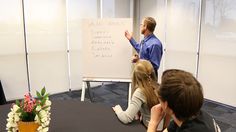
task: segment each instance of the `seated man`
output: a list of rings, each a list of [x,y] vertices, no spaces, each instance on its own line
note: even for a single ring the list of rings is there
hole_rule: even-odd
[[[156,129],[164,114],[167,114],[171,116],[173,120],[172,120],[167,128],[168,132],[220,132],[220,128],[212,117],[207,113],[201,110],[200,109],[203,103],[203,94],[201,85],[191,73],[180,70],[172,69],[164,72],[162,76],[162,80],[160,88],[158,92],[158,96],[160,104],[153,106],[151,110],[151,118],[148,127],[148,132],[156,132]]]

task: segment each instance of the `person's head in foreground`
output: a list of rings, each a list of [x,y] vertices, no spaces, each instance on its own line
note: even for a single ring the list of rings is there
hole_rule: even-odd
[[[158,92],[160,102],[161,100],[161,105],[164,111],[165,109],[168,114],[174,114],[176,118],[182,121],[186,120],[190,118],[199,114],[199,111],[203,103],[203,96],[202,87],[200,83],[195,79],[191,73],[180,70],[179,70],[173,69],[175,70],[168,70],[163,73],[162,78],[161,87],[159,91]]]
[[[156,130],[155,128],[163,114],[165,113],[171,116],[173,120],[170,123],[168,127],[168,131],[173,132],[177,132],[175,131],[182,132],[180,131],[189,132],[198,132],[202,131],[207,132],[214,132],[219,130],[217,125],[212,117],[203,111],[200,110],[204,101],[203,96],[202,86],[194,76],[190,73],[182,70],[174,69],[164,71],[162,78],[160,89],[159,88],[158,93],[160,104],[153,107],[151,111],[151,119],[149,125],[148,132],[152,132],[152,130]]]

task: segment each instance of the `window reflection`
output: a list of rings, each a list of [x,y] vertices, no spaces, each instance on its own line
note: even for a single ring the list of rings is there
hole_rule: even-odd
[[[235,50],[233,49],[236,49],[236,44],[235,46],[236,40],[236,1],[234,0],[205,0],[207,1],[203,1],[203,7],[202,28],[202,40],[205,46],[203,52],[206,52],[210,54],[217,54],[235,56],[236,54]],[[227,49],[227,53],[225,50],[222,50],[222,46],[226,49]]]

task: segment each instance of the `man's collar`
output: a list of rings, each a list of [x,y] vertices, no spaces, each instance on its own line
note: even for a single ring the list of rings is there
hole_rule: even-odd
[[[143,41],[144,39],[144,43],[145,42],[153,36],[155,35],[152,33],[144,37]]]

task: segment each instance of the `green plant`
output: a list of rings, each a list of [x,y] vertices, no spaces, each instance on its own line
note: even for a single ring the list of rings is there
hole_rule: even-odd
[[[8,115],[7,124],[7,130],[10,131],[18,131],[17,122],[21,121],[28,122],[33,121],[39,124],[40,125],[38,129],[38,131],[48,131],[48,127],[50,120],[50,110],[51,102],[49,99],[49,95],[46,91],[45,87],[43,88],[42,88],[40,92],[36,91],[37,98],[32,97],[30,93],[26,93],[28,94],[24,95],[24,99],[20,101],[18,100],[16,100],[16,102],[11,109],[11,111]]]

